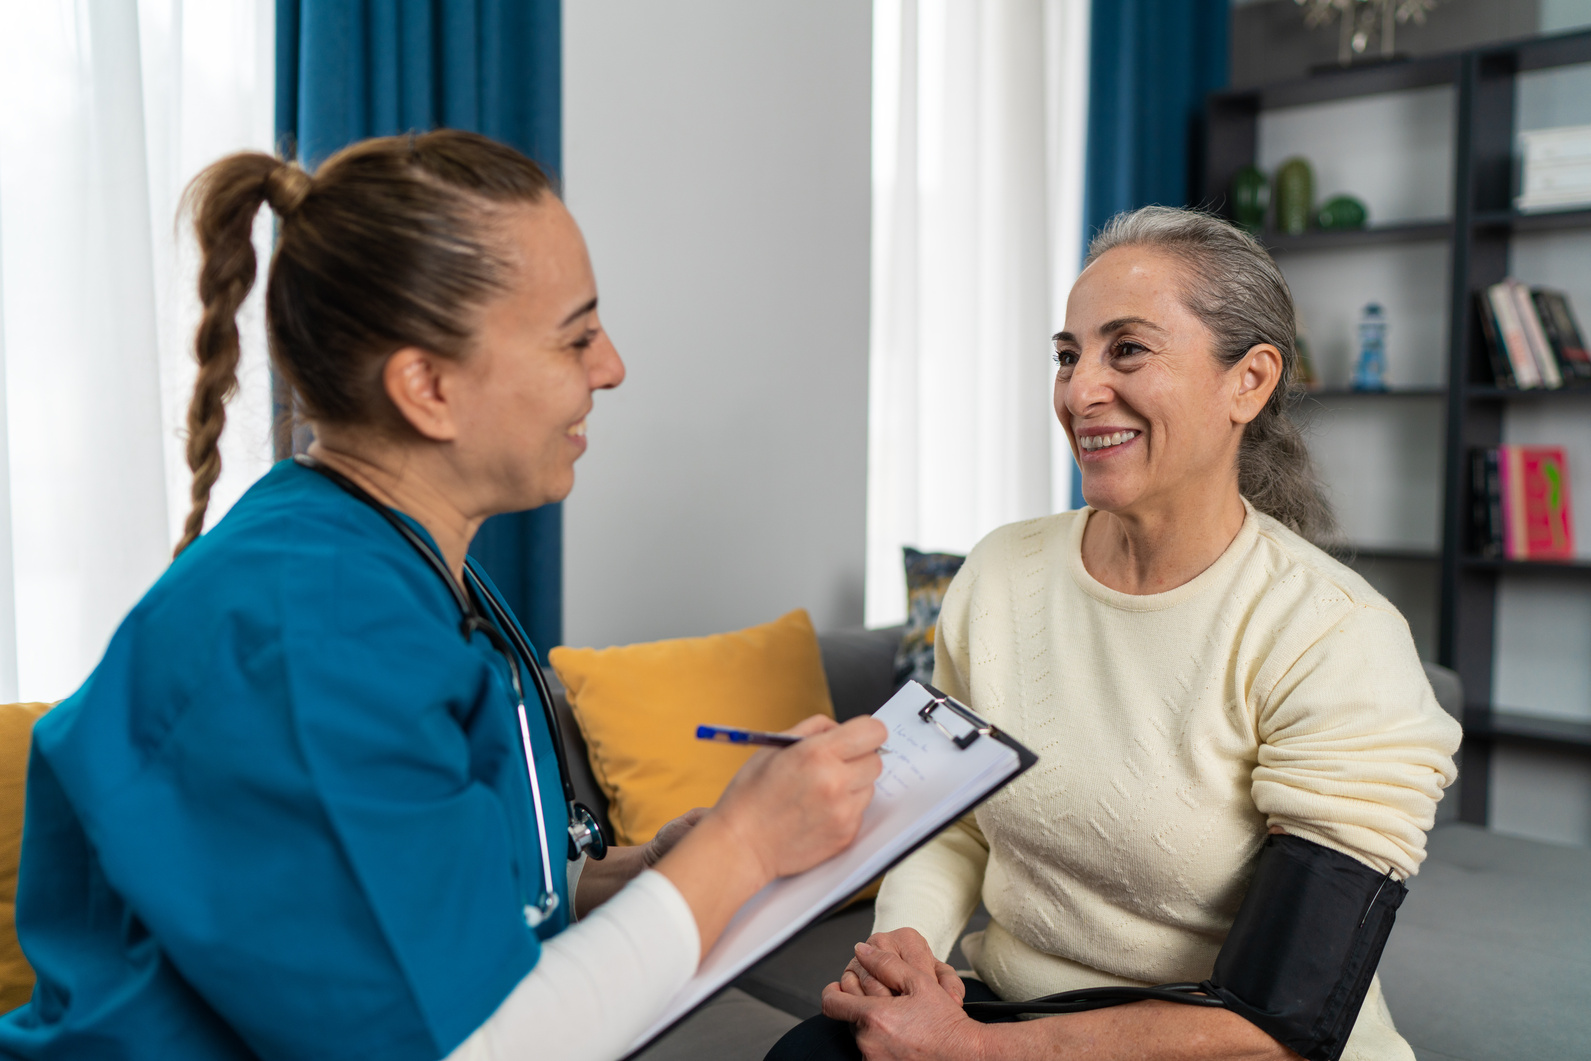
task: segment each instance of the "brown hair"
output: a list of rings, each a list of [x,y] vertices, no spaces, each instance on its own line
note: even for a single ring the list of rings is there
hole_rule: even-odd
[[[1229,222],[1200,211],[1152,205],[1116,215],[1091,242],[1085,266],[1116,247],[1141,246],[1165,252],[1184,265],[1191,281],[1183,293],[1184,304],[1214,334],[1216,358],[1227,367],[1237,364],[1257,344],[1271,344],[1282,354],[1280,380],[1263,409],[1245,428],[1238,456],[1239,491],[1257,508],[1319,546],[1336,545],[1338,527],[1300,430],[1287,413],[1303,394],[1299,381],[1295,306],[1283,274],[1261,243]]]
[[[212,488],[221,470],[219,441],[225,422],[225,402],[236,391],[239,344],[235,315],[256,278],[256,259],[250,234],[260,205],[267,202],[280,220],[266,292],[266,317],[272,363],[310,419],[328,423],[382,423],[392,412],[381,383],[381,365],[392,352],[411,344],[451,358],[467,353],[485,300],[506,286],[511,266],[492,224],[501,208],[535,203],[554,189],[544,171],[517,151],[479,135],[452,129],[358,142],[328,158],[312,176],[294,163],[256,152],[237,153],[212,164],[197,177],[186,193],[202,255],[198,287],[203,309],[194,347],[199,369],[188,417],[187,459],[193,473],[191,506],[177,554],[201,534]]]

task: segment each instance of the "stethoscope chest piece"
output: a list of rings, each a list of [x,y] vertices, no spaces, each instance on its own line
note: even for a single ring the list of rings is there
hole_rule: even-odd
[[[570,822],[569,826],[570,842],[570,860],[574,861],[583,854],[593,860],[600,861],[606,856],[608,846],[595,816],[584,804],[573,801],[570,805]]]

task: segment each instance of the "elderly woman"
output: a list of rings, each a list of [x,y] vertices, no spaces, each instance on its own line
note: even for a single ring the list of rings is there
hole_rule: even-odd
[[[963,1015],[963,996],[1017,1001],[1087,987],[1209,981],[1240,910],[1264,942],[1315,911],[1291,909],[1299,896],[1256,883],[1263,850],[1284,847],[1391,886],[1417,872],[1441,792],[1453,779],[1460,729],[1436,704],[1402,615],[1361,578],[1316,546],[1333,528],[1303,442],[1284,412],[1296,365],[1293,302],[1279,269],[1258,243],[1223,221],[1194,212],[1152,206],[1117,218],[1094,240],[1056,341],[1055,410],[1074,447],[1088,508],[1002,527],[976,546],[946,595],[937,637],[935,683],[1038,751],[1041,764],[890,873],[878,898],[875,933],[825,999],[826,1016],[792,1031],[769,1058],[864,1056],[871,1058],[1278,1058],[1294,1056],[1264,1012],[1153,1001],[1013,1023],[980,1023]],[[1341,1041],[1309,1056],[1412,1058],[1372,980],[1378,942],[1358,982],[1364,1004],[1340,1018]],[[978,978],[964,983],[942,963],[981,898],[993,920],[961,942]],[[1233,953],[1226,965],[1255,980],[1255,954]]]

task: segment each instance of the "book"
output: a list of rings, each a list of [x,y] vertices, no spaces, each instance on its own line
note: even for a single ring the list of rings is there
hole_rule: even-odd
[[[1471,451],[1471,538],[1469,548],[1472,555],[1488,558],[1496,558],[1504,555],[1504,534],[1499,474],[1498,448],[1479,448]]]
[[[1520,131],[1518,136],[1520,161],[1521,193],[1516,200],[1516,208],[1522,211],[1561,208],[1591,203],[1591,125]]]
[[[888,753],[858,834],[849,848],[813,869],[769,884],[743,906],[662,1015],[629,1046],[627,1054],[640,1049],[807,925],[846,902],[852,895],[1038,761],[1033,753],[952,698],[916,681],[909,681],[873,715],[889,728]]]
[[[1537,366],[1544,386],[1551,388],[1562,387],[1563,377],[1552,349],[1547,339],[1529,289],[1519,281],[1510,279],[1504,281],[1513,296],[1530,354]]]
[[[1510,559],[1530,560],[1571,558],[1574,554],[1574,547],[1568,465],[1564,448],[1557,446],[1529,446],[1505,444],[1496,448],[1497,490],[1500,500],[1502,554]]]
[[[1532,389],[1543,385],[1542,377],[1529,347],[1511,287],[1505,282],[1489,286],[1486,290],[1486,298],[1495,323],[1495,329],[1509,361],[1517,386],[1522,389]]]
[[[1566,295],[1562,292],[1541,288],[1534,288],[1532,295],[1543,328],[1565,378],[1576,380],[1591,380],[1591,357]]]
[[[1481,335],[1496,386],[1502,388],[1514,388],[1519,385],[1516,381],[1509,358],[1496,324],[1487,296],[1484,292],[1476,292],[1474,296],[1475,309],[1479,320]]]

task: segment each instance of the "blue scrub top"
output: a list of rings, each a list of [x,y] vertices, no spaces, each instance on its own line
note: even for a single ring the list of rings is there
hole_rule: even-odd
[[[0,1056],[128,1058],[370,1058],[431,1061],[446,1055],[487,1018],[538,960],[541,940],[567,927],[565,804],[546,718],[533,700],[527,707],[560,903],[558,914],[533,932],[523,911],[541,893],[541,856],[507,666],[479,632],[464,640],[458,606],[435,571],[380,515],[312,470],[285,461],[271,470],[213,529],[182,554],[126,618],[88,682],[35,725],[16,912],[18,936],[39,978],[31,1002],[0,1020]]]

